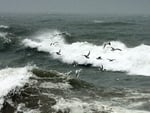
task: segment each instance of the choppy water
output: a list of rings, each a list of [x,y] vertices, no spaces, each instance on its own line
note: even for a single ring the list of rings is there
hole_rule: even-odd
[[[0,19],[0,82],[1,80],[0,87],[0,104],[4,102],[4,98],[10,91],[16,87],[22,87],[33,74],[32,72],[28,71],[28,65],[35,65],[41,69],[50,70],[54,70],[63,73],[71,72],[70,76],[75,78],[76,72],[81,69],[79,80],[84,80],[99,90],[89,90],[88,98],[91,98],[90,101],[83,98],[87,95],[82,90],[78,89],[78,91],[74,90],[69,94],[69,98],[65,99],[65,95],[59,95],[60,98],[55,97],[57,104],[51,107],[57,111],[58,113],[60,108],[64,109],[71,109],[67,112],[74,113],[83,113],[89,111],[89,113],[101,113],[104,105],[112,107],[114,112],[119,113],[129,113],[133,112],[138,113],[145,113],[150,112],[149,105],[150,95],[149,91],[150,81],[150,37],[149,39],[150,33],[149,31],[150,27],[150,16],[107,16],[101,15],[97,16],[93,15],[56,15],[52,14],[34,15],[13,15],[1,14]],[[44,87],[48,90],[53,89],[63,89],[63,92],[66,92],[66,89],[72,89],[69,83],[56,83],[50,82],[46,83],[44,81],[39,83],[39,89]],[[92,98],[89,96],[92,92],[99,97]],[[10,84],[9,85],[10,80],[14,80],[16,84]],[[110,41],[111,45],[103,46]],[[90,52],[89,58],[84,57]],[[7,89],[2,85],[8,84]],[[95,111],[91,110],[94,105]],[[119,49],[114,51],[112,48]],[[125,96],[119,96],[120,93]],[[113,94],[117,92],[117,96]],[[98,93],[103,92],[103,95]],[[96,59],[100,57],[103,59]],[[104,96],[106,92],[106,99]],[[73,103],[72,106],[68,104]],[[78,108],[82,105],[81,109]],[[107,109],[111,113],[110,109]]]

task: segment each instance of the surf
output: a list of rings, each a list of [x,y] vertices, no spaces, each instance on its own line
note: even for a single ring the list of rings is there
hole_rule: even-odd
[[[10,27],[5,25],[0,25],[0,29],[8,29]]]
[[[65,40],[65,36],[61,35],[57,35],[57,34],[61,34],[63,32],[56,30],[52,30],[48,32],[44,32],[38,35],[34,36],[30,38],[27,38],[22,41],[22,43],[25,47],[36,48],[38,52],[39,51],[45,52],[49,53],[52,57],[54,59],[60,60],[61,62],[69,64],[73,64],[75,62],[80,65],[84,65],[91,64],[92,67],[94,67],[98,68],[102,66],[107,71],[116,71],[125,72],[130,75],[142,75],[149,76],[150,74],[150,54],[146,54],[150,52],[150,46],[142,44],[138,46],[131,48],[128,47],[123,43],[119,41],[111,41],[111,46],[107,45],[104,49],[104,44],[107,42],[103,42],[105,43],[101,45],[96,45],[91,43],[85,42],[74,42],[70,44]],[[90,51],[89,59],[85,58],[84,55],[85,55]],[[112,48],[118,48],[122,51],[112,51]],[[61,51],[61,55],[56,54],[60,49]],[[100,55],[102,59],[100,60],[97,59]],[[115,59],[112,62],[111,59]],[[56,43],[52,45],[51,44],[51,43]]]
[[[0,110],[3,106],[3,105],[5,98],[8,94],[8,93],[13,92],[15,92],[16,89],[19,88],[23,87],[25,84],[26,83],[27,83],[29,79],[32,75],[32,74],[29,70],[32,68],[27,66],[26,67],[12,68],[5,68],[0,70]]]

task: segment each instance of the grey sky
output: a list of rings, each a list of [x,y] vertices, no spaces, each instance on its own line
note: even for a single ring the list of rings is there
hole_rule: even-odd
[[[0,12],[18,12],[35,13],[33,12],[40,13],[52,13],[50,12],[57,13],[97,13],[102,14],[100,13],[106,14],[110,13],[111,14],[150,14],[150,0],[0,0]]]

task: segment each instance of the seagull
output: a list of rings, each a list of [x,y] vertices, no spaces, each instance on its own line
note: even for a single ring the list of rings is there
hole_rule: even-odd
[[[72,65],[75,67],[79,64],[75,61],[73,61]]]
[[[102,60],[102,57],[100,56],[95,59],[99,60]]]
[[[59,42],[54,42],[53,45],[57,44]]]
[[[50,43],[50,46],[54,45],[52,44],[54,43]]]
[[[89,52],[87,55],[82,55],[86,58],[89,59],[90,51]]]
[[[106,43],[105,43],[103,47],[103,50],[107,45],[111,45],[111,43],[110,42]]]
[[[111,62],[117,59],[106,59],[109,60]]]
[[[66,72],[65,75],[69,76],[72,72],[73,71],[68,71],[70,72]]]
[[[83,70],[81,69],[77,70],[76,69],[75,74],[76,78],[79,78],[80,72]]]
[[[57,55],[61,55],[60,52],[61,52],[61,48],[58,53],[57,51],[56,53]]]
[[[65,35],[69,36],[69,34],[65,32],[60,33],[56,34],[53,36],[61,35]]]
[[[50,46],[57,44],[59,42],[53,42],[55,43],[50,43]]]
[[[102,64],[99,68],[100,71],[104,71],[104,68]]]
[[[122,51],[121,49],[117,48],[116,48],[111,47],[111,51],[117,51],[115,50]]]
[[[105,70],[102,64],[99,68],[99,70],[103,72],[107,70],[106,69]]]

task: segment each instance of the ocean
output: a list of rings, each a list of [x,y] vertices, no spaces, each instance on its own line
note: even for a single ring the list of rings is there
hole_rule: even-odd
[[[132,113],[149,113],[150,111],[150,64],[150,16],[140,15],[124,15],[120,16],[116,15],[100,15],[56,14],[33,14],[35,15],[27,14],[0,14],[0,108],[2,113]]]

